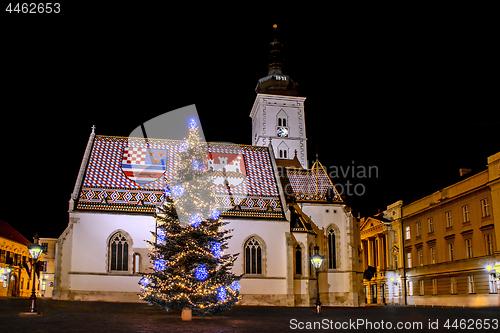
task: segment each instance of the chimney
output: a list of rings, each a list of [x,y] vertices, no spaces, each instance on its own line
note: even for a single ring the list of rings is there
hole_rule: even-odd
[[[459,170],[460,176],[463,176],[468,173],[472,171],[470,168],[460,168]]]

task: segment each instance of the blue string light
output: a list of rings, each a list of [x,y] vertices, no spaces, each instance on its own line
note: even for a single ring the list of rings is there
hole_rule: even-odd
[[[189,129],[193,130],[196,129],[197,125],[197,123],[195,119],[194,118],[190,118],[189,123],[188,122]]]
[[[187,142],[184,141],[180,143],[179,147],[179,151],[182,153],[184,153],[188,151],[189,145]]]
[[[195,271],[195,278],[201,281],[204,281],[208,276],[208,272],[205,266],[203,265],[201,265],[197,267]]]
[[[193,159],[192,162],[192,169],[195,171],[204,171],[206,168],[206,166],[204,162],[201,162],[195,159]]]
[[[216,242],[212,242],[211,250],[214,256],[214,258],[218,258],[217,259],[222,257],[222,252],[221,248],[220,243]]]
[[[150,280],[148,278],[144,277],[140,280],[140,282],[141,286],[146,287],[150,284]]]
[[[239,281],[235,281],[228,287],[234,291],[236,291],[240,290],[240,286]]]
[[[189,221],[192,227],[196,228],[197,227],[203,222],[202,218],[200,214],[193,214],[189,219]]]
[[[166,265],[166,263],[164,259],[158,259],[154,261],[154,267],[156,271],[163,271],[165,269]]]
[[[211,213],[211,216],[213,220],[218,220],[220,217],[220,213],[218,209],[213,209]]]
[[[218,288],[218,291],[217,296],[220,301],[225,301],[226,297],[226,289],[222,286]]]
[[[172,190],[171,192],[174,196],[178,197],[184,194],[184,190],[183,186],[179,185],[175,185]]]
[[[166,236],[164,231],[163,230],[159,230],[157,231],[157,235],[156,237],[157,241],[161,242],[161,243],[165,242],[167,237]]]

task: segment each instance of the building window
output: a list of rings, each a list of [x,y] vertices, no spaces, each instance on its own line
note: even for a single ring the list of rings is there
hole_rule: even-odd
[[[134,253],[133,258],[133,273],[140,273],[140,254],[136,253]]]
[[[481,201],[482,217],[486,217],[490,215],[489,212],[489,205],[488,198],[484,198],[486,199],[482,199]]]
[[[496,294],[497,292],[497,282],[495,278],[495,274],[493,273],[494,274],[489,274],[489,292],[492,293]]]
[[[473,257],[472,248],[472,243],[471,239],[466,239],[465,242],[466,254],[467,258],[471,258]]]
[[[420,280],[419,281],[419,294],[420,296],[424,296],[424,280],[422,279]]]
[[[110,271],[128,271],[129,247],[129,243],[127,239],[121,232],[117,232],[110,238],[109,245],[109,253],[110,263],[109,267]]]
[[[416,236],[419,237],[421,236],[421,222],[419,221],[420,222],[416,222]]]
[[[412,263],[411,252],[407,252],[407,268],[411,268],[412,267]]]
[[[405,239],[408,240],[411,238],[411,231],[410,226],[406,226],[406,230],[405,237],[406,235]]]
[[[486,254],[487,255],[493,255],[494,251],[493,246],[493,239],[492,234],[486,234],[485,236]]]
[[[437,286],[437,279],[435,278],[433,279],[432,280],[432,293],[433,295],[437,295],[438,291]]]
[[[450,282],[451,292],[452,296],[453,294],[457,294],[457,277],[451,277]]]
[[[434,231],[433,218],[431,217],[427,219],[428,223],[428,231],[429,229],[428,233],[433,233]]]
[[[394,269],[398,269],[398,256],[396,255],[393,256],[394,265]]]
[[[421,249],[417,250],[417,252],[418,262],[419,266],[423,266],[423,249]]]
[[[247,242],[245,246],[245,274],[262,274],[262,247],[259,241],[254,238],[250,238]]]
[[[41,246],[43,250],[43,253],[47,254],[48,250],[48,243],[42,243]]]
[[[454,259],[454,248],[453,243],[448,243],[448,257],[449,261],[453,261]]]
[[[452,227],[452,216],[451,211],[449,211],[445,213],[446,225],[447,229],[448,228]]]
[[[468,205],[466,205],[462,207],[463,219],[463,223],[471,222],[470,221],[470,217]]]
[[[328,251],[329,269],[333,269],[337,268],[336,257],[336,237],[334,231],[335,230],[329,229],[328,234]]]
[[[430,260],[431,264],[435,264],[436,263],[436,259],[435,248],[434,246],[432,247],[430,247],[429,250],[430,256]]]
[[[413,296],[413,281],[408,281],[407,286],[408,290],[408,294],[409,296]]]
[[[475,294],[475,281],[474,276],[468,276],[468,288],[469,294]]]
[[[299,275],[302,274],[301,266],[302,262],[302,254],[301,249],[299,245],[297,245],[295,255],[296,264],[295,267],[295,273]]]

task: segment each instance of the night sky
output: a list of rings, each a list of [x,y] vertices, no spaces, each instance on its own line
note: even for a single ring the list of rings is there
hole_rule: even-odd
[[[165,112],[196,103],[206,140],[251,144],[251,120],[249,116],[256,95],[255,88],[258,79],[267,75],[268,47],[274,36],[272,25],[278,23],[277,37],[284,46],[285,73],[298,83],[299,94],[306,97],[305,116],[309,160],[316,160],[316,151],[327,172],[338,171],[334,183],[357,185],[358,194],[345,197],[356,215],[371,216],[398,200],[407,202],[458,181],[458,168],[465,167],[475,170],[485,168],[488,156],[500,151],[497,89],[493,83],[499,78],[493,71],[497,40],[491,20],[471,14],[413,16],[372,16],[355,12],[337,13],[319,23],[267,12],[264,19],[231,19],[225,15],[205,17],[163,15],[126,9],[115,15],[76,12],[73,8],[57,19],[10,18],[3,34],[1,153],[0,170],[3,176],[0,198],[0,217],[30,239],[36,231],[43,237],[58,237],[68,224],[68,205],[92,125],[96,126],[96,134],[125,136],[142,123]],[[370,167],[372,172],[368,179],[357,172]]]

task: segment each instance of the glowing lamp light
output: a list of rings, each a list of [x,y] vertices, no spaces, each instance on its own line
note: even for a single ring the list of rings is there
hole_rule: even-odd
[[[489,265],[485,267],[487,268],[486,269],[489,271],[491,271],[492,267],[493,266]]]
[[[36,244],[33,244],[28,247],[31,257],[36,261],[38,260],[41,255],[43,251],[43,249],[40,245]]]
[[[318,245],[314,247],[315,254],[311,256],[310,260],[312,265],[314,266],[316,270],[319,270],[321,267],[324,260],[324,256],[323,256],[318,253],[319,249]]]
[[[197,267],[195,271],[195,278],[201,281],[204,281],[208,276],[208,272],[205,266],[203,265],[201,265]]]
[[[394,277],[392,277],[390,278],[391,282],[394,282]]]

